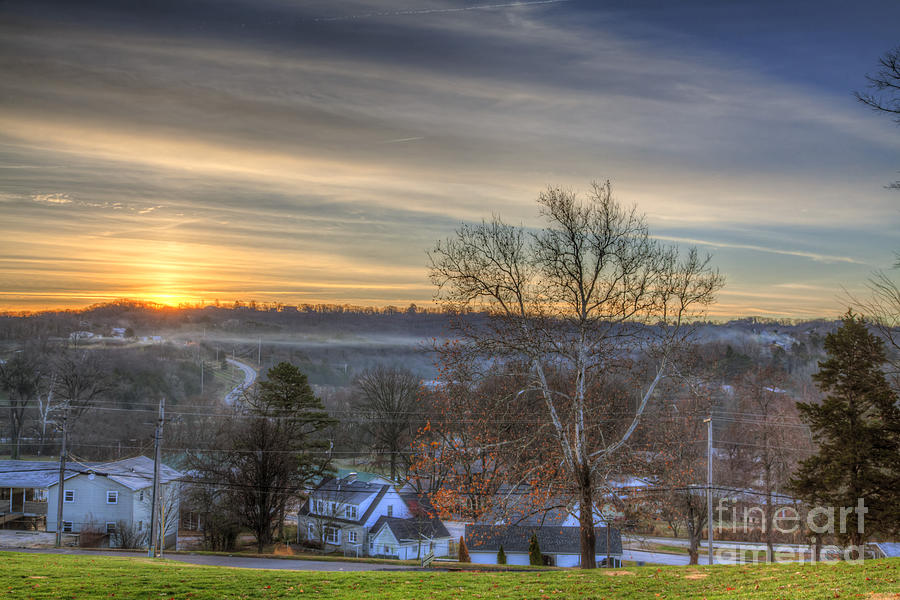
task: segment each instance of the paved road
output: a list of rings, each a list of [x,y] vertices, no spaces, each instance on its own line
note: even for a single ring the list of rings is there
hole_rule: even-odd
[[[416,567],[401,565],[391,565],[354,562],[276,559],[241,557],[233,557],[216,555],[166,554],[165,559],[193,564],[254,569],[267,569],[317,571],[391,571],[416,569]],[[0,551],[5,551],[95,556],[99,555],[121,557],[147,557],[146,552],[87,550],[69,548],[59,549],[52,548],[42,549],[17,549],[7,548]]]
[[[224,398],[226,405],[232,405],[240,398],[244,391],[250,388],[256,380],[257,374],[256,370],[249,365],[231,358],[226,358],[227,362],[233,366],[238,368],[244,372],[244,381],[228,393]]]

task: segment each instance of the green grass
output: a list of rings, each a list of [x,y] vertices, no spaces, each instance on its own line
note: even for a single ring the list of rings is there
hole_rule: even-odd
[[[309,572],[239,569],[190,565],[177,562],[139,558],[12,553],[1,552],[0,557],[0,598],[68,599],[117,598],[156,599],[269,599],[280,598],[359,599],[516,598],[554,599],[647,598],[785,598],[800,599],[839,598],[900,599],[900,559],[868,561],[863,565],[846,564],[691,567],[634,567],[611,572],[602,570],[589,572],[570,570],[511,573],[487,572]]]

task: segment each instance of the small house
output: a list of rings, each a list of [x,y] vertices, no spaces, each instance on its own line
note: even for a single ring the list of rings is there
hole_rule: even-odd
[[[69,463],[64,481],[62,532],[81,533],[91,531],[107,535],[111,546],[122,545],[146,546],[150,533],[154,461],[143,456],[106,463]],[[166,547],[176,547],[179,513],[179,481],[182,473],[160,464],[160,490],[158,502]],[[49,487],[47,531],[57,531],[58,482],[54,481]]]

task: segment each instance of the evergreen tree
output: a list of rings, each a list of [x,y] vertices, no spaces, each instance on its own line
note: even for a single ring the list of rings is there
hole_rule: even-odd
[[[533,533],[529,545],[529,561],[531,565],[535,565],[539,566],[543,565],[543,560],[536,533]]]
[[[507,565],[507,559],[502,545],[501,544],[497,554],[497,565]]]
[[[471,560],[467,548],[465,540],[461,535],[459,543],[458,558],[458,562],[463,563],[467,563],[471,562]]]
[[[840,532],[840,518],[836,518],[835,533],[839,542],[861,545],[874,533],[889,533],[897,530],[900,519],[900,410],[897,397],[882,371],[886,358],[882,340],[869,332],[863,319],[848,312],[837,332],[827,335],[824,346],[828,356],[813,379],[826,396],[821,404],[798,402],[801,419],[808,424],[819,447],[818,453],[803,462],[791,483],[792,490],[805,501],[825,507],[833,507],[839,516],[841,507],[855,507],[862,498],[868,511],[863,516],[864,531],[859,531],[860,514],[854,511],[847,516],[846,531]]]

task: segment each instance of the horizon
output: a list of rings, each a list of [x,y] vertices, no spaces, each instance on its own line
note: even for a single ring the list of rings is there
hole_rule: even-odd
[[[866,283],[874,272],[894,269],[900,245],[899,192],[885,188],[900,168],[900,130],[890,117],[869,110],[854,98],[884,53],[897,46],[900,3],[884,0],[854,3],[798,1],[787,6],[773,0],[712,5],[705,2],[546,0],[511,2],[372,0],[309,3],[162,0],[150,6],[111,0],[73,3],[60,0],[10,1],[0,7],[0,217],[0,313],[78,310],[128,297],[171,305],[229,299],[263,303],[383,306],[433,305],[425,252],[460,226],[499,214],[507,222],[539,227],[536,196],[549,186],[585,191],[592,180],[611,180],[618,201],[638,207],[656,240],[709,252],[727,281],[706,319],[831,319],[868,294]]]

